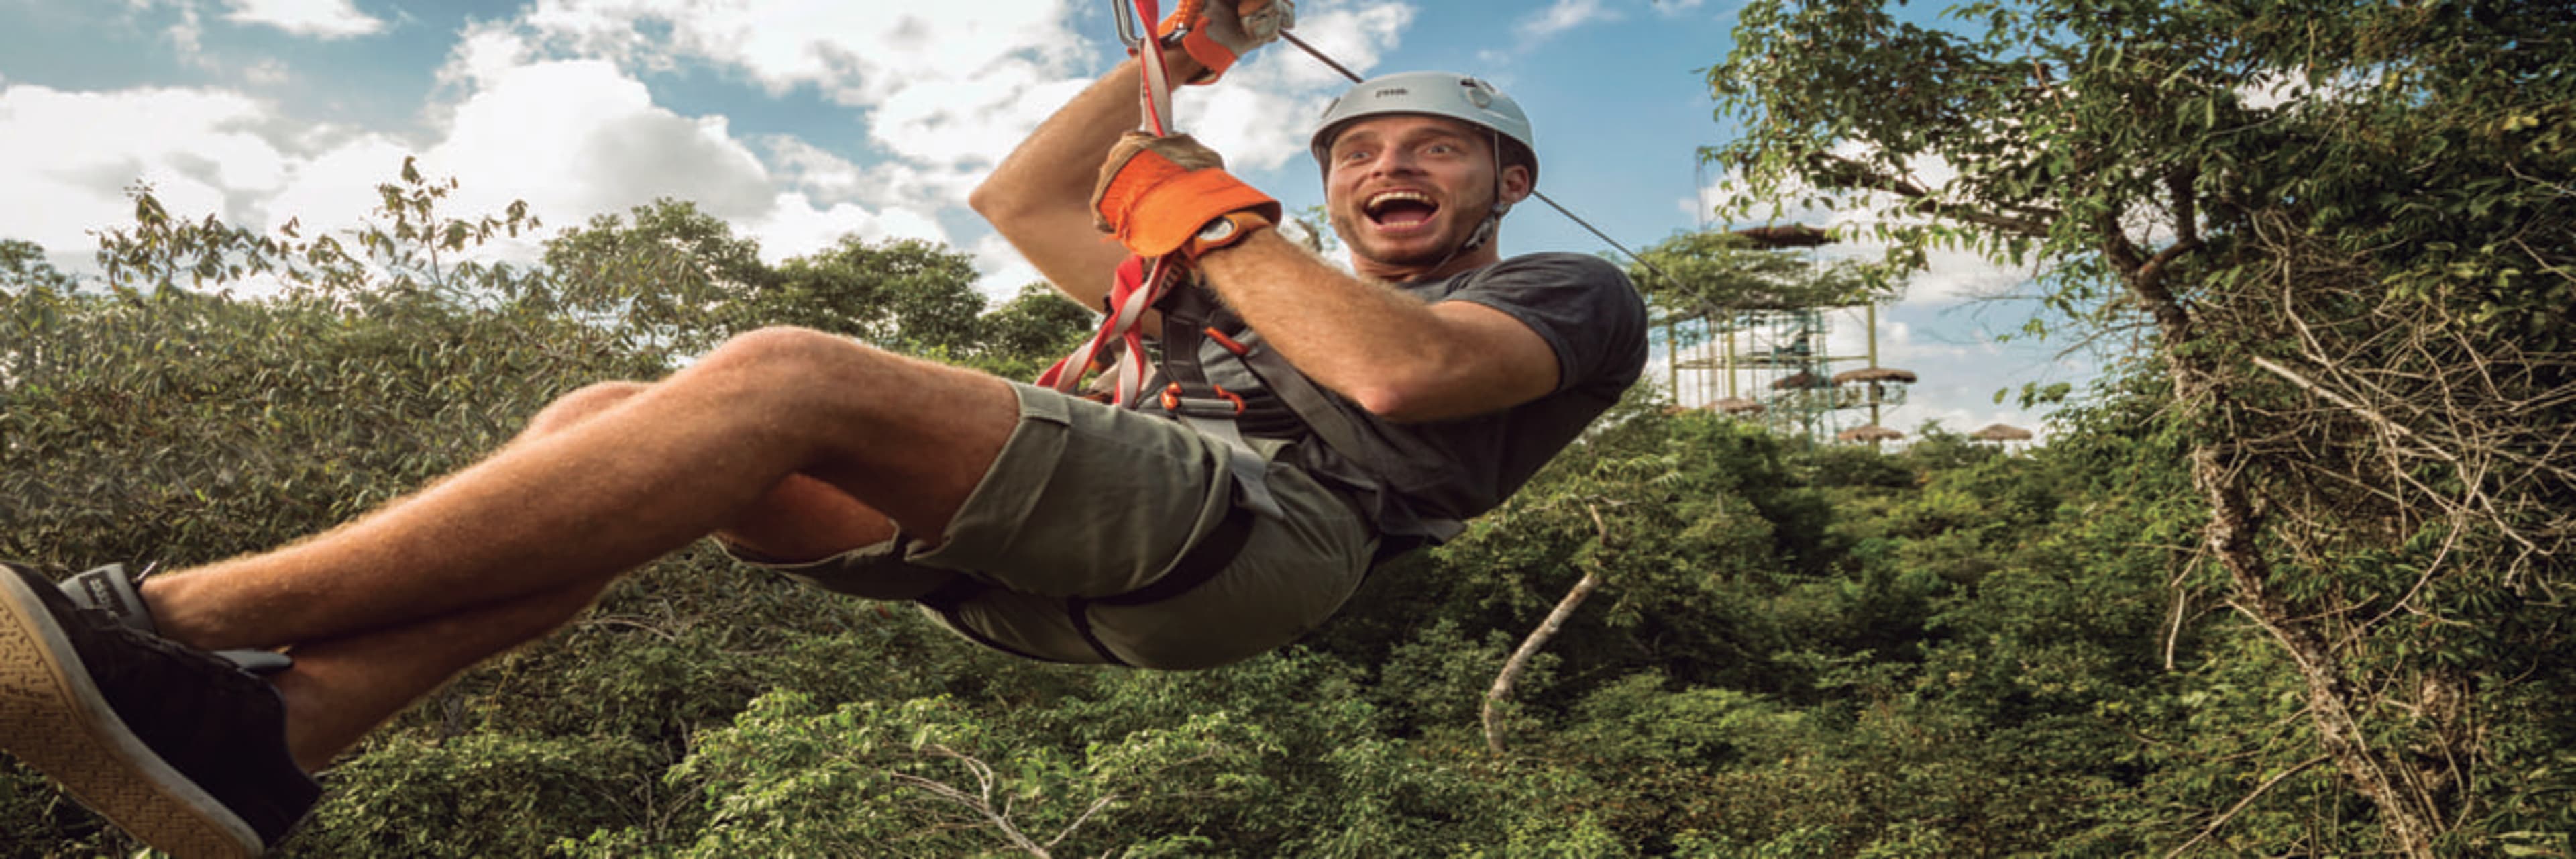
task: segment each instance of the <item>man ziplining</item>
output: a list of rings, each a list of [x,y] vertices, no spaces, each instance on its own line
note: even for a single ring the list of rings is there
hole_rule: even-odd
[[[0,576],[0,744],[137,839],[180,857],[257,855],[283,838],[319,798],[310,773],[461,671],[567,624],[625,572],[705,537],[740,559],[846,595],[915,602],[941,624],[978,643],[1041,660],[1191,670],[1242,660],[1287,644],[1333,615],[1377,560],[1444,539],[1510,494],[1638,379],[1646,353],[1644,306],[1616,266],[1573,253],[1501,257],[1494,227],[1535,185],[1531,127],[1515,103],[1485,82],[1452,74],[1404,73],[1361,83],[1331,106],[1312,135],[1332,226],[1348,248],[1355,277],[1277,233],[1278,203],[1223,171],[1220,157],[1186,137],[1138,134],[1142,65],[1158,61],[1169,79],[1205,83],[1294,23],[1291,0],[1209,0],[1162,27],[1175,52],[1150,45],[1059,109],[974,192],[971,204],[1057,287],[1089,307],[1151,291],[1162,268],[1189,272],[1139,325],[1159,332],[1161,359],[1151,371],[1126,359],[1112,386],[1137,393],[1118,406],[1066,394],[1097,356],[1083,355],[1043,388],[893,354],[822,332],[775,328],[738,337],[661,382],[596,384],[561,397],[489,458],[341,527],[275,550],[137,582],[108,567],[56,584],[20,567]]]

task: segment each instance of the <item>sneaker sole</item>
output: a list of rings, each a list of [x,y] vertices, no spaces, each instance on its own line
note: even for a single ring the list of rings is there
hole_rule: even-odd
[[[157,755],[125,726],[103,697],[43,602],[15,575],[0,575],[0,737],[5,737],[5,750],[49,777],[88,808],[152,847],[183,859],[248,859],[263,853],[262,841],[249,825]]]

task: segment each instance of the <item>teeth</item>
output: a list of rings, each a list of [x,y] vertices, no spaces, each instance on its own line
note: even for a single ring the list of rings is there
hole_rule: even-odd
[[[1398,201],[1410,201],[1431,204],[1431,199],[1422,193],[1408,190],[1396,190],[1381,193],[1370,198],[1367,202],[1368,211],[1375,212],[1388,203]]]

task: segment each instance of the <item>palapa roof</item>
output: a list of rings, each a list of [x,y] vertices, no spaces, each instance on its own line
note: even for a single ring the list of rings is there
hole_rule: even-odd
[[[1886,441],[1902,439],[1904,436],[1902,432],[1878,425],[1866,425],[1840,431],[1836,438],[1845,441]]]
[[[2020,441],[2033,439],[2033,433],[2027,430],[1998,423],[1973,431],[1969,437],[1976,440],[1987,441]]]
[[[1879,367],[1869,367],[1843,372],[1833,377],[1833,383],[1840,384],[1855,382],[1890,382],[1913,383],[1919,380],[1917,375],[1909,371],[1898,369]]]
[[[1770,385],[1771,389],[1779,390],[1830,387],[1831,383],[1809,372],[1802,371],[1795,374],[1775,380]]]

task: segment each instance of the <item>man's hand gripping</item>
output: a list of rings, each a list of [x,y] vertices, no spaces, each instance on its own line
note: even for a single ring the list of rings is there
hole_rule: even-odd
[[[1280,203],[1224,171],[1222,157],[1187,135],[1156,136],[1142,132],[1128,132],[1112,147],[1101,169],[1091,201],[1098,228],[1113,235],[1134,254],[1150,259],[1178,253],[1193,264],[1206,252],[1235,243],[1255,231],[1275,225],[1281,214]]]
[[[1208,71],[1188,82],[1192,84],[1213,84],[1240,56],[1278,39],[1280,33],[1294,27],[1294,0],[1184,0],[1158,27],[1157,34],[1167,45],[1176,44]]]

